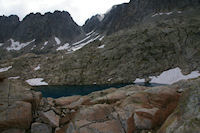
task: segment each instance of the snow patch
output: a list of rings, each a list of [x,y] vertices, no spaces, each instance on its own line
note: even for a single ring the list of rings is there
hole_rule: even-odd
[[[69,49],[69,43],[68,43],[64,44],[64,45],[59,47],[56,49],[57,51]]]
[[[105,47],[105,46],[106,45],[102,45],[97,48],[101,49]]]
[[[12,68],[12,66],[8,66],[10,67],[0,68],[0,72],[4,72],[7,71]]]
[[[27,83],[32,86],[39,86],[43,85],[47,85],[49,84],[43,81],[45,79],[41,78],[36,78],[34,79],[30,79],[26,80]]]
[[[40,69],[40,63],[35,69],[34,67],[34,71],[36,71]]]
[[[160,12],[162,13],[157,13],[153,15],[152,16],[152,17],[164,15],[170,15],[174,12],[168,12],[164,13]]]
[[[44,42],[44,46],[45,46],[49,43],[48,42],[49,41]]]
[[[108,78],[110,79],[106,80],[110,82],[112,79],[113,78]]]
[[[57,44],[58,45],[62,44],[61,43],[60,39],[57,37],[55,37],[55,40]]]
[[[163,72],[158,76],[150,76],[149,78],[151,79],[150,83],[166,84],[170,84],[169,85],[179,81],[182,80],[192,79],[195,78],[200,77],[200,75],[199,71],[194,71],[187,75],[183,75],[180,68],[178,67],[176,67],[176,68],[168,70]],[[145,80],[146,79],[142,79],[138,78],[133,82],[136,83],[143,82],[144,84]]]
[[[170,15],[174,12],[167,12],[169,13],[165,13],[166,15]]]
[[[181,11],[177,11],[178,14],[179,12],[179,14],[183,12]]]
[[[86,40],[90,38],[92,36],[89,36],[85,38],[71,45],[76,45],[81,43]]]
[[[70,48],[69,51],[76,51],[80,49],[86,45],[96,40],[100,37],[100,35],[96,37],[91,39],[91,40],[88,41],[84,43],[79,44]]]
[[[4,43],[0,43],[0,47],[4,45]]]
[[[152,76],[149,78],[153,79],[149,82],[152,83],[167,84],[172,84],[181,80],[185,80],[199,77],[200,75],[199,71],[194,71],[187,75],[183,75],[180,68],[178,67],[173,69],[172,69],[162,72],[159,76],[155,77],[157,76]]]
[[[86,36],[91,35],[94,31],[94,30],[86,34]]]
[[[104,19],[105,15],[104,14],[100,14],[96,17],[100,20],[98,21],[102,21]]]
[[[42,45],[41,50],[44,49],[44,45],[43,47]]]
[[[21,76],[18,76],[14,77],[9,77],[8,79],[10,80],[15,79],[19,79],[20,77]]]
[[[101,41],[102,41],[104,37],[103,35],[101,38],[98,39]]]
[[[35,45],[30,49],[32,50],[37,46]]]
[[[35,39],[29,42],[23,43],[17,42],[19,41],[14,41],[13,39],[9,39],[11,40],[11,46],[6,48],[8,50],[6,51],[16,50],[16,51],[20,50],[30,44],[35,41]]]
[[[137,79],[133,82],[136,83],[142,83],[140,82],[144,83],[145,81],[145,79],[135,78]]]

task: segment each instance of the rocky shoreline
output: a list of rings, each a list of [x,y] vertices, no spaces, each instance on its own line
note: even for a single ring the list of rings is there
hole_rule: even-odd
[[[164,133],[178,132],[186,133],[189,131],[194,133],[199,131],[200,99],[200,79],[196,79],[192,80],[182,81],[169,86],[149,87],[138,86],[136,85],[131,85],[116,89],[117,88],[111,88],[106,90],[95,92],[85,96],[80,96],[62,97],[57,99],[49,98],[42,98],[42,93],[31,91],[28,86],[25,85],[17,80],[5,80],[0,83],[0,94],[1,98],[0,107],[0,132],[3,133],[109,133]]]

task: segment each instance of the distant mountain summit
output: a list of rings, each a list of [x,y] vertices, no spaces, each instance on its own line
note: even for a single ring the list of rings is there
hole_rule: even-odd
[[[15,15],[12,15],[8,17],[6,16],[0,16],[0,42],[3,42],[11,38],[12,35],[15,30],[19,24],[20,23],[19,18],[19,17]]]
[[[68,12],[64,11],[55,11],[54,13],[50,13],[50,12],[46,13],[43,15],[39,13],[34,14],[32,13],[28,15],[21,21],[18,20],[20,19],[16,16],[11,16],[7,17],[3,16],[0,17],[0,42],[4,42],[11,38],[17,41],[22,42],[26,42],[35,39],[35,41],[39,43],[40,42],[45,41],[52,37],[57,37],[64,41],[70,42],[76,39],[77,37],[84,36],[84,33],[81,27],[76,24]]]
[[[82,30],[74,21],[68,12],[64,11],[56,11],[53,13],[48,12],[43,15],[42,15],[39,13],[34,14],[32,13],[26,16],[15,30],[14,35],[13,33],[13,38],[17,40],[25,42],[28,41],[35,39],[37,40],[35,41],[44,41],[49,39],[50,38],[55,36],[61,39],[61,40],[70,42],[80,36],[84,34]]]
[[[101,22],[104,18],[104,15],[96,14],[98,15],[92,16],[89,20],[88,18],[83,26],[83,30],[87,33],[92,31],[93,30],[94,30],[100,26]]]

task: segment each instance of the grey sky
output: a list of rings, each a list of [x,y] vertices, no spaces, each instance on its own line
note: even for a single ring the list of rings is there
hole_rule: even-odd
[[[104,13],[115,4],[120,4],[125,2],[129,2],[131,0],[0,0],[0,15],[9,15],[14,14],[18,15],[21,19],[25,16],[31,12],[35,12],[33,13],[39,12],[44,13],[49,11],[52,12],[55,10],[63,10],[68,11],[76,22],[80,25],[84,24],[85,20],[93,15],[94,15],[98,13],[102,14]]]

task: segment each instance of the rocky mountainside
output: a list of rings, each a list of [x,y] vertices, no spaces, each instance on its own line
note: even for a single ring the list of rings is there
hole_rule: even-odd
[[[15,57],[21,55],[32,52],[33,53],[39,54],[43,54],[51,52],[55,52],[58,47],[68,43],[70,44],[82,39],[86,36],[84,31],[83,31],[81,27],[76,24],[68,12],[64,11],[56,11],[53,13],[49,13],[51,12],[46,13],[43,15],[39,13],[34,14],[32,13],[28,15],[21,21],[18,20],[20,19],[16,16],[12,16],[6,17],[4,16],[0,17],[0,46],[1,56],[0,58]]]
[[[100,15],[98,14],[96,15],[91,17],[90,19],[86,20],[85,24],[82,26],[84,31],[87,33],[91,32],[92,30],[96,30],[99,26],[100,25],[102,20],[104,19],[104,15]]]
[[[158,15],[154,17],[149,17],[147,21],[141,23],[140,25],[134,26],[128,30],[122,30],[116,33],[106,37],[101,40],[97,40],[88,44],[82,48],[76,51],[70,52],[64,50],[54,54],[40,55],[41,56],[30,54],[9,60],[2,60],[0,64],[1,68],[12,66],[12,69],[6,72],[2,72],[8,77],[19,76],[24,80],[35,78],[35,77],[42,78],[48,83],[52,85],[67,84],[92,84],[94,83],[99,84],[122,83],[132,83],[137,78],[143,78],[151,76],[157,76],[162,72],[166,70],[179,67],[185,75],[193,71],[200,70],[200,51],[199,47],[200,39],[199,29],[200,23],[199,9],[190,9],[180,12],[175,12],[169,15]],[[40,65],[40,69],[36,71],[33,69]]]
[[[129,28],[136,24],[140,23],[143,19],[144,21],[146,17],[161,13],[164,14],[169,13],[169,14],[173,12],[180,11],[184,10],[188,8],[195,8],[199,6],[200,5],[200,1],[198,0],[174,0],[176,1],[168,0],[162,0],[164,1],[158,0],[131,0],[129,1],[131,2],[113,6],[111,10],[104,15],[104,19],[101,22],[101,24],[98,24],[98,27],[93,28],[96,29],[100,32],[104,32],[108,34],[111,34],[115,32],[125,28]]]

